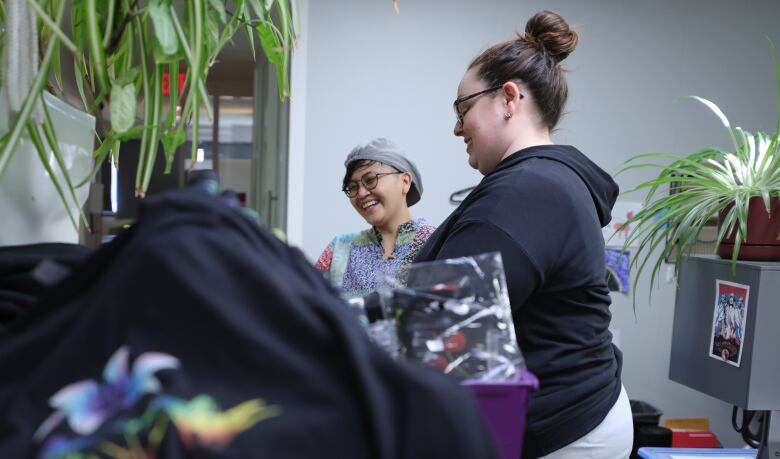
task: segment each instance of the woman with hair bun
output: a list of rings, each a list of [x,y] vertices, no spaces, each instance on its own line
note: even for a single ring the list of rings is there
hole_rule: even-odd
[[[458,88],[454,109],[457,117],[453,133],[465,141],[469,165],[485,175],[479,185],[432,235],[414,261],[429,261],[499,251],[503,257],[517,338],[530,370],[538,376],[541,388],[530,396],[522,458],[627,459],[632,448],[632,417],[628,397],[621,383],[622,354],[612,343],[612,336],[608,328],[611,317],[601,228],[611,220],[611,209],[620,190],[610,176],[573,146],[552,144],[551,136],[566,102],[568,90],[561,61],[576,49],[579,35],[558,14],[543,10],[529,20],[523,34],[485,50],[471,62]]]

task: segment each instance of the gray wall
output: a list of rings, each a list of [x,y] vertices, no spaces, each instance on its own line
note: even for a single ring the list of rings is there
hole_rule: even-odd
[[[689,100],[675,101],[680,96],[695,94],[715,101],[734,124],[749,130],[773,130],[775,123],[775,86],[766,36],[780,43],[777,25],[780,3],[776,0],[746,1],[640,0],[522,0],[400,0],[401,16],[394,15],[390,0],[304,1],[308,18],[299,70],[295,77],[304,87],[305,101],[293,99],[293,111],[303,112],[299,123],[291,123],[291,135],[303,152],[300,160],[291,163],[291,173],[303,186],[301,209],[290,232],[309,257],[315,258],[335,234],[362,229],[366,226],[339,191],[343,158],[355,144],[379,135],[394,139],[416,161],[424,177],[425,193],[421,202],[411,210],[437,225],[454,208],[446,201],[451,191],[478,183],[480,176],[468,167],[462,140],[452,135],[454,120],[451,104],[467,63],[481,50],[523,28],[528,17],[541,8],[559,12],[581,32],[581,45],[564,63],[569,69],[570,98],[567,111],[553,140],[575,145],[611,173],[631,155],[646,152],[688,153],[708,145],[728,146],[728,137],[714,116],[698,103]],[[641,285],[636,313],[627,297],[615,294],[613,329],[618,331],[625,356],[624,381],[630,397],[654,403],[669,417],[709,416],[715,433],[730,447],[740,442],[729,426],[730,406],[667,380],[674,286],[664,282],[653,291],[652,303],[647,302],[648,285]],[[650,175],[639,173],[617,177],[624,190]]]

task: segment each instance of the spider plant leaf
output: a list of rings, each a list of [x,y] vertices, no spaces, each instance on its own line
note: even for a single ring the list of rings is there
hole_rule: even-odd
[[[728,154],[725,159],[729,162],[726,164],[730,164],[733,171],[733,175],[738,179],[740,184],[746,185],[749,184],[747,175],[745,167],[743,167],[743,164],[737,156],[732,154]]]
[[[116,7],[119,0],[110,0],[105,3],[107,3],[106,20],[106,24],[104,32],[102,44],[104,48],[108,48],[111,44],[111,40],[113,35],[113,27],[115,22],[116,14]]]
[[[735,229],[736,219],[736,213],[733,207],[727,211],[723,217],[722,221],[718,222],[720,227],[718,233],[717,242],[719,246],[723,239],[732,235]]]
[[[261,45],[267,58],[273,65],[278,66],[283,64],[283,55],[284,49],[278,37],[273,30],[273,26],[270,22],[264,21],[260,21],[255,27],[261,42]]]
[[[118,134],[122,134],[128,130],[134,125],[137,106],[135,84],[131,82],[123,86],[116,84],[111,88],[111,101],[110,105],[111,121],[112,130]]]
[[[182,123],[189,121],[196,92],[200,97],[209,119],[213,119],[213,110],[205,86],[204,81],[198,77],[199,73],[194,74],[190,73],[187,78],[195,78],[194,83],[190,81],[190,85],[196,88],[195,92],[189,90],[181,118]],[[181,43],[185,58],[191,69],[201,66],[195,66],[195,58],[188,44],[182,28],[173,10],[173,6],[171,6],[172,16],[175,29]]]
[[[290,56],[295,36],[294,27],[294,22],[291,16],[290,10],[288,7],[288,0],[278,0],[276,4],[280,27],[282,34],[281,39],[283,47],[283,64],[280,71],[277,72],[280,78],[278,78],[281,98],[289,96],[289,78]]]
[[[252,32],[251,17],[247,3],[243,1],[240,6],[241,6],[241,11],[240,15],[244,24],[244,31],[246,35],[249,44],[252,57],[256,60],[256,53],[254,41],[254,33]]]
[[[707,107],[718,117],[721,122],[726,128],[730,128],[730,124],[726,116],[716,104],[708,100],[701,97],[692,95],[688,97],[698,101],[705,105]]]
[[[758,153],[755,165],[755,169],[758,176],[764,176],[766,171],[766,167],[771,156],[767,154],[773,146],[773,143],[767,135],[762,133],[757,134],[756,146]]]
[[[706,99],[702,98],[698,96],[687,96],[700,102],[706,106],[719,118],[721,122],[726,128],[730,136],[735,150],[739,147],[738,146],[736,138],[728,120],[725,115],[716,104]]]
[[[69,218],[74,228],[78,228],[78,223],[73,214],[72,210],[62,186],[48,160],[46,148],[45,150],[39,134],[37,125],[30,123],[26,125],[28,134],[42,164],[66,209]]]
[[[750,184],[753,184],[755,181],[755,164],[759,149],[759,143],[760,139],[759,134],[748,136],[747,143],[747,154],[744,162],[745,170],[749,177]]]
[[[162,115],[162,96],[161,92],[162,72],[163,64],[157,64],[155,67],[151,89],[152,104],[151,105],[151,118],[146,120],[150,128],[148,132],[149,140],[147,146],[148,150],[145,156],[144,172],[140,186],[141,191],[144,195],[148,188],[157,155],[160,132],[160,126]]]
[[[761,190],[761,198],[764,204],[765,209],[767,213],[767,215],[771,217],[771,212],[770,195],[769,191],[765,189]]]
[[[248,2],[251,6],[257,16],[261,18],[265,17],[268,10],[265,8],[264,1],[258,0],[248,0]]]
[[[109,132],[105,139],[101,142],[96,150],[92,154],[92,156],[95,160],[92,171],[80,182],[75,185],[77,189],[91,182],[97,173],[103,162],[110,152],[111,147],[114,140],[113,132]]]
[[[83,4],[85,0],[73,0],[71,7],[71,26],[72,40],[79,50],[81,50],[86,36],[86,21],[84,14]]]
[[[206,54],[207,58],[207,67],[211,64],[209,61],[211,56],[215,56],[219,53],[220,33],[219,19],[217,13],[211,10],[206,13],[204,22],[205,30],[204,36],[205,42],[205,46],[207,50]]]
[[[50,40],[43,58],[40,64],[39,71],[34,80],[30,90],[25,97],[20,110],[9,129],[6,140],[2,144],[0,150],[0,177],[2,177],[7,165],[15,151],[19,140],[40,94],[44,89],[52,59],[54,48],[60,43],[55,34]],[[56,23],[60,25],[64,14],[64,2],[59,4],[56,16]]]
[[[82,207],[78,205],[79,201],[71,178],[58,143],[49,111],[42,96],[41,98],[44,116],[44,122],[42,126],[44,136],[52,152],[52,155],[57,163],[64,178],[66,187],[72,201],[78,208],[81,220],[89,231],[89,224]],[[66,200],[62,202],[67,206],[68,204]]]
[[[180,99],[179,88],[179,61],[177,61],[168,65],[169,83],[169,92],[168,115],[164,124],[164,131],[169,131],[176,121],[177,108],[180,108],[178,104]]]
[[[92,72],[98,84],[99,94],[103,95],[108,94],[110,90],[110,86],[105,59],[105,49],[102,45],[102,34],[100,33],[97,0],[85,0],[83,4],[84,18],[86,21],[86,39],[92,68]]]
[[[276,72],[280,99],[282,99],[288,94],[288,81],[286,71],[286,52],[285,47],[278,34],[278,31],[270,21],[261,20],[255,27],[258,33],[264,53],[269,61],[274,65]]]
[[[227,22],[227,16],[224,1],[220,0],[209,0],[209,4],[212,9],[217,13],[218,17],[223,24]]]
[[[52,59],[52,65],[55,81],[56,86],[60,91],[64,91],[63,86],[62,76],[61,57],[61,52],[59,47],[55,47],[54,52]]]
[[[142,83],[142,95],[144,127],[140,143],[138,165],[136,172],[136,184],[135,196],[144,198],[146,190],[141,187],[146,167],[148,163],[147,159],[148,151],[147,147],[151,130],[150,120],[152,119],[152,109],[150,84],[146,59],[140,59],[141,67],[140,75]],[[134,30],[138,37],[139,55],[149,55],[149,46],[141,19],[138,15],[133,16]]]
[[[629,165],[623,167],[613,174],[614,176],[618,176],[626,172],[631,170],[642,169],[655,169],[662,168],[663,165],[656,163],[638,163]]]
[[[713,159],[707,159],[706,162],[711,165],[715,167],[725,173],[728,174],[729,172],[720,162],[716,161]]]
[[[28,0],[28,4],[36,15],[48,28],[41,30],[41,34],[52,34],[56,35],[62,44],[72,52],[74,53],[78,52],[78,48],[47,13],[38,3],[32,0]],[[54,52],[59,55],[59,48]]]

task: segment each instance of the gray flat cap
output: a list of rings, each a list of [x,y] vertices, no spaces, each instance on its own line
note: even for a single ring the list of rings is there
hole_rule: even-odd
[[[415,164],[405,156],[403,151],[395,144],[386,138],[376,138],[367,143],[356,146],[348,155],[344,163],[345,167],[356,161],[364,160],[375,161],[393,167],[402,172],[409,172],[412,177],[412,183],[406,197],[407,205],[410,207],[419,201],[423,191],[423,186],[420,174]],[[349,177],[345,177],[345,181],[349,179]]]

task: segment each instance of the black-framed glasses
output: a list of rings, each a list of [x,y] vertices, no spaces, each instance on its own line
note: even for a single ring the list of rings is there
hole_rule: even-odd
[[[490,92],[495,91],[502,88],[503,84],[495,86],[461,97],[456,99],[453,103],[453,108],[455,112],[457,119],[461,126],[463,125],[463,118],[465,114],[460,112],[459,108],[459,104],[466,101],[477,97]]]
[[[377,185],[380,177],[390,175],[403,174],[404,172],[397,171],[395,172],[388,172],[382,173],[370,172],[364,175],[360,178],[359,183],[356,181],[351,181],[341,190],[350,198],[356,197],[359,191],[359,186],[361,183],[366,190],[373,190]]]

